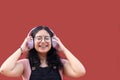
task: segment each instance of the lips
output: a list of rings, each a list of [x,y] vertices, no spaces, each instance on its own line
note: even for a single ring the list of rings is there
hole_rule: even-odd
[[[48,47],[48,45],[39,45],[40,48],[44,48]]]

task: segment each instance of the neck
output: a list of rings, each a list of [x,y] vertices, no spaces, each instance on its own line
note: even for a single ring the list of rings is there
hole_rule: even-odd
[[[41,65],[39,66],[43,67],[47,67],[48,66],[47,63],[47,56],[45,55],[40,54],[39,56],[40,58]]]

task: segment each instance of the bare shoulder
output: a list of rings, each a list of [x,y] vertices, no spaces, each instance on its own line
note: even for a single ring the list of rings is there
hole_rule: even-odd
[[[18,62],[25,62],[30,61],[26,58],[18,60]]]
[[[67,64],[68,62],[68,60],[64,58],[61,58],[61,61],[63,65]]]
[[[23,66],[24,67],[29,64],[29,60],[27,59],[21,59],[17,61],[18,64],[22,64]]]

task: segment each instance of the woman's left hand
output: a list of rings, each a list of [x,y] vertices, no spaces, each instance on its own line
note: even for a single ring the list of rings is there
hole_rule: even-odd
[[[52,37],[54,38],[58,45],[57,47],[58,51],[64,51],[65,47],[61,41],[57,36]]]

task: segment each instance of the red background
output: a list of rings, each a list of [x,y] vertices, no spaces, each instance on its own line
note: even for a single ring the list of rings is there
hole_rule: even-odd
[[[0,3],[0,55],[1,53],[0,60],[0,65],[2,64],[5,59],[9,56],[20,46],[27,34],[30,29],[35,26],[40,25],[45,25],[50,26],[53,30],[59,37],[68,49],[83,63],[86,68],[87,72],[85,76],[77,79],[69,78],[65,77],[65,79],[63,80],[120,80],[119,73],[120,75],[120,54],[119,56],[120,50],[120,7],[119,0],[87,0],[33,0],[23,0],[1,0]],[[11,78],[1,75],[0,76],[0,80],[21,80],[21,78]]]

